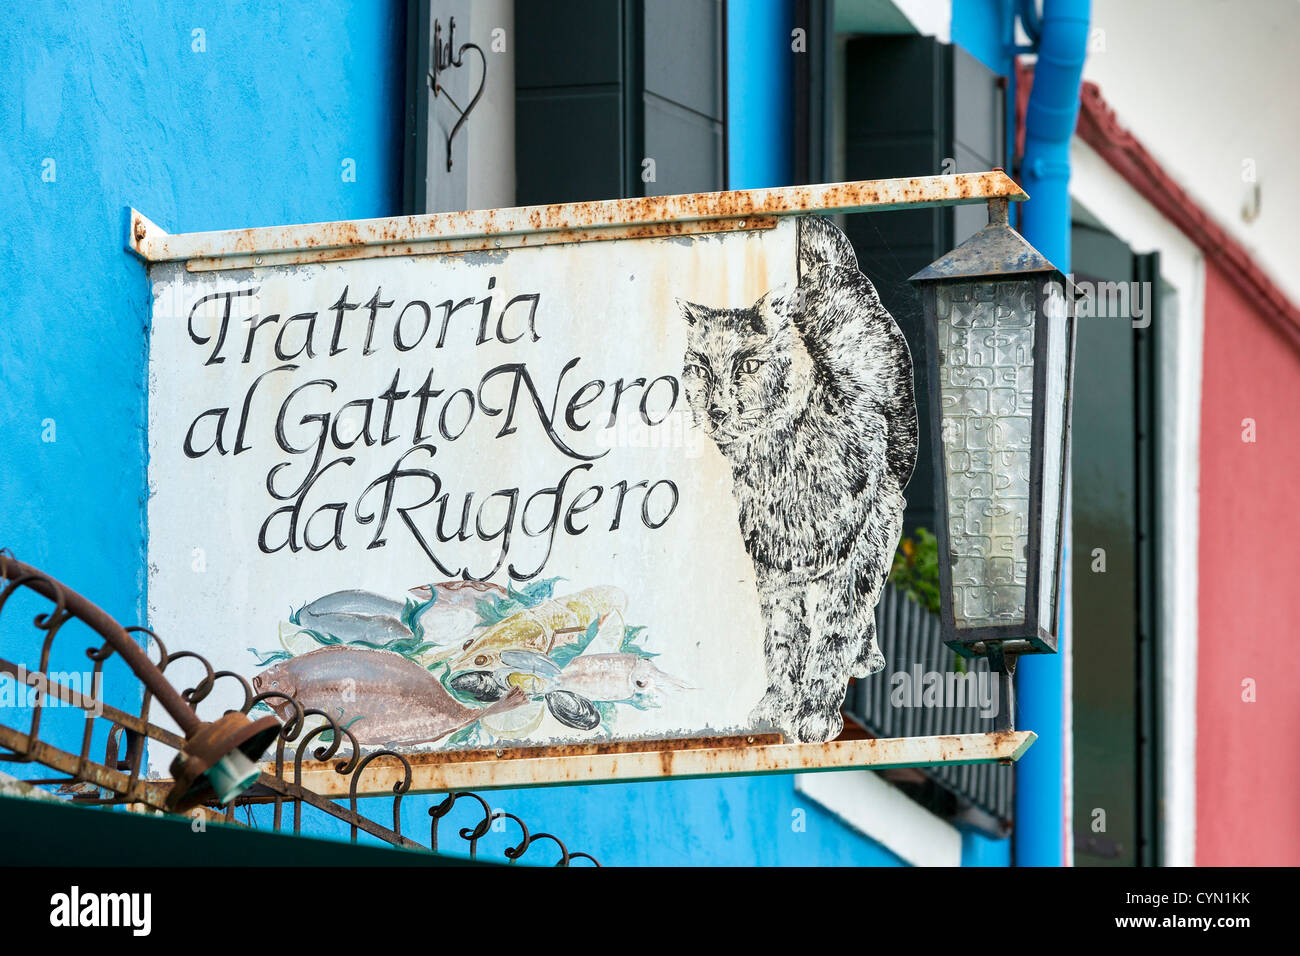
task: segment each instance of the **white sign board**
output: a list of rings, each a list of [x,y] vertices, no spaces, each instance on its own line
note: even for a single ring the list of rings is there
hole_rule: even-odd
[[[763,228],[445,254],[390,256],[191,272],[183,261],[154,264],[149,367],[148,599],[150,624],[166,641],[254,679],[257,693],[287,693],[332,715],[367,749],[489,748],[730,734],[779,729],[791,740],[833,739],[848,677],[880,669],[871,616],[901,529],[902,493],[915,457],[915,415],[908,350],[839,232],[824,219],[784,218]]]

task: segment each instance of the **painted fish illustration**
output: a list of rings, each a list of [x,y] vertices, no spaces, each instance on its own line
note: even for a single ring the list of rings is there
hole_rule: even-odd
[[[496,701],[515,688],[535,699],[543,698],[552,715],[564,725],[580,729],[592,729],[600,723],[599,712],[592,702],[636,701],[637,706],[662,706],[667,693],[690,688],[686,683],[662,671],[649,660],[630,653],[584,655],[576,658],[561,670],[550,657],[532,651],[514,649],[501,652],[502,666],[493,671],[464,671],[452,677],[450,686],[481,701]]]
[[[479,625],[478,602],[490,597],[506,598],[506,590],[497,585],[482,581],[451,581],[411,588],[408,593],[413,600],[423,603],[431,602],[419,612],[418,619],[423,641],[445,648],[462,643]]]
[[[297,622],[303,627],[331,635],[346,643],[360,640],[382,644],[398,639],[412,639],[412,632],[402,620],[404,606],[402,602],[363,590],[345,590],[327,594],[307,604],[297,612]]]
[[[576,658],[562,671],[556,683],[556,688],[574,693],[596,701],[620,701],[637,699],[656,707],[663,705],[667,693],[689,689],[689,685],[659,669],[652,661],[634,654],[615,653],[583,655]]]
[[[486,709],[464,707],[423,667],[397,653],[338,645],[319,649],[272,666],[252,678],[256,694],[277,691],[294,696],[305,707],[328,712],[352,731],[362,745],[407,746],[436,741],[486,716],[499,714],[528,702],[524,691],[512,687]],[[288,719],[293,709],[283,701],[267,701],[283,719]]]
[[[436,592],[438,603],[474,609],[478,601],[490,596],[506,597],[507,591],[498,585],[481,581],[454,580],[431,585],[416,586],[408,590],[411,596],[419,600],[429,601]]]
[[[450,658],[451,670],[494,670],[501,666],[501,652],[511,650],[526,650],[545,655],[580,638],[590,624],[608,612],[626,610],[627,597],[621,589],[611,586],[597,586],[560,598],[550,600],[511,616],[481,633],[466,639],[459,654]]]

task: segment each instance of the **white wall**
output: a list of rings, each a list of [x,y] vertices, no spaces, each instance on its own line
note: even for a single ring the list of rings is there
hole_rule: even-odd
[[[1293,187],[1294,161],[1300,154],[1300,129],[1295,104],[1300,85],[1300,4],[1293,0],[1141,0],[1092,0],[1093,33],[1084,79],[1097,82],[1121,123],[1136,134],[1167,171],[1235,237],[1254,252],[1256,260],[1293,299],[1300,302],[1300,271],[1294,267],[1300,244],[1294,235],[1300,217],[1300,192]],[[1263,198],[1257,219],[1247,223],[1241,214],[1251,189],[1243,180],[1243,162],[1254,160]]]
[[[441,20],[445,45],[450,17],[456,20],[454,53],[465,42],[475,42],[484,52],[488,72],[483,94],[453,142],[453,169],[446,171],[446,138],[459,116],[444,96],[430,98],[427,212],[508,207],[515,204],[515,120],[513,0],[432,0],[432,19]],[[459,107],[467,107],[482,74],[481,61],[475,52],[466,50],[461,67],[445,71],[439,79]]]

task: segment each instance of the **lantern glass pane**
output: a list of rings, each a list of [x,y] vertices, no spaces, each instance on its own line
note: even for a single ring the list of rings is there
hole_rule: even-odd
[[[939,381],[951,559],[953,612],[956,628],[1019,624],[1025,622],[1027,598],[1027,561],[1033,409],[1035,311],[1041,279],[940,283],[936,288],[937,339],[939,348]]]
[[[1048,338],[1046,378],[1042,499],[1042,538],[1040,556],[1039,622],[1042,627],[1053,630],[1058,586],[1057,575],[1059,564],[1059,520],[1063,503],[1063,483],[1065,460],[1065,418],[1068,346],[1066,307],[1063,287],[1057,282],[1049,282],[1043,327]]]

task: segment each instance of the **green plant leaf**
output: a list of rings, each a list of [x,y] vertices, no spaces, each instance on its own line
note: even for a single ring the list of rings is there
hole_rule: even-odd
[[[635,641],[647,630],[647,626],[640,626],[629,626],[625,628],[623,639],[619,648],[619,653],[631,653],[647,659],[660,656],[656,653],[647,651]]]
[[[342,640],[330,634],[325,633],[312,629],[304,628],[302,632],[307,634],[318,643],[324,646],[337,646],[343,644]]]
[[[512,613],[507,610],[508,602],[494,596],[476,600],[475,608],[479,618],[480,626],[485,627],[499,623]]]
[[[616,705],[612,702],[597,702],[593,701],[592,704],[600,716],[601,726],[612,732],[613,723],[617,713]]]
[[[552,597],[555,583],[565,579],[557,576],[552,578],[540,579],[516,590],[511,582],[507,583],[507,597],[490,596],[476,601],[476,611],[479,616],[481,626],[491,626],[523,610],[533,608]]]
[[[938,578],[937,538],[926,528],[917,528],[912,538],[903,538],[891,564],[889,580],[908,597],[934,614],[938,614],[940,609],[940,592]]]
[[[479,721],[475,721],[455,733],[448,738],[448,744],[454,746],[466,745],[473,746],[480,746],[483,742],[480,733],[481,729]]]
[[[429,601],[417,601],[408,597],[405,601],[404,607],[400,618],[402,623],[418,638],[422,638],[423,634],[422,626],[419,622],[421,616],[426,609],[437,602],[437,591],[431,583],[429,587],[431,594]]]
[[[600,619],[596,618],[588,626],[582,637],[577,641],[554,650],[548,655],[561,670],[570,663],[573,659],[582,654],[595,638],[600,626]]]
[[[260,652],[250,646],[247,650],[258,658],[258,667],[264,667],[270,664],[290,659],[294,656],[289,652],[285,650],[277,650],[266,652]]]
[[[528,584],[518,590],[514,589],[512,583],[507,582],[507,590],[508,596],[516,600],[525,608],[531,608],[553,597],[555,583],[565,579],[559,576],[550,578],[539,579]]]

